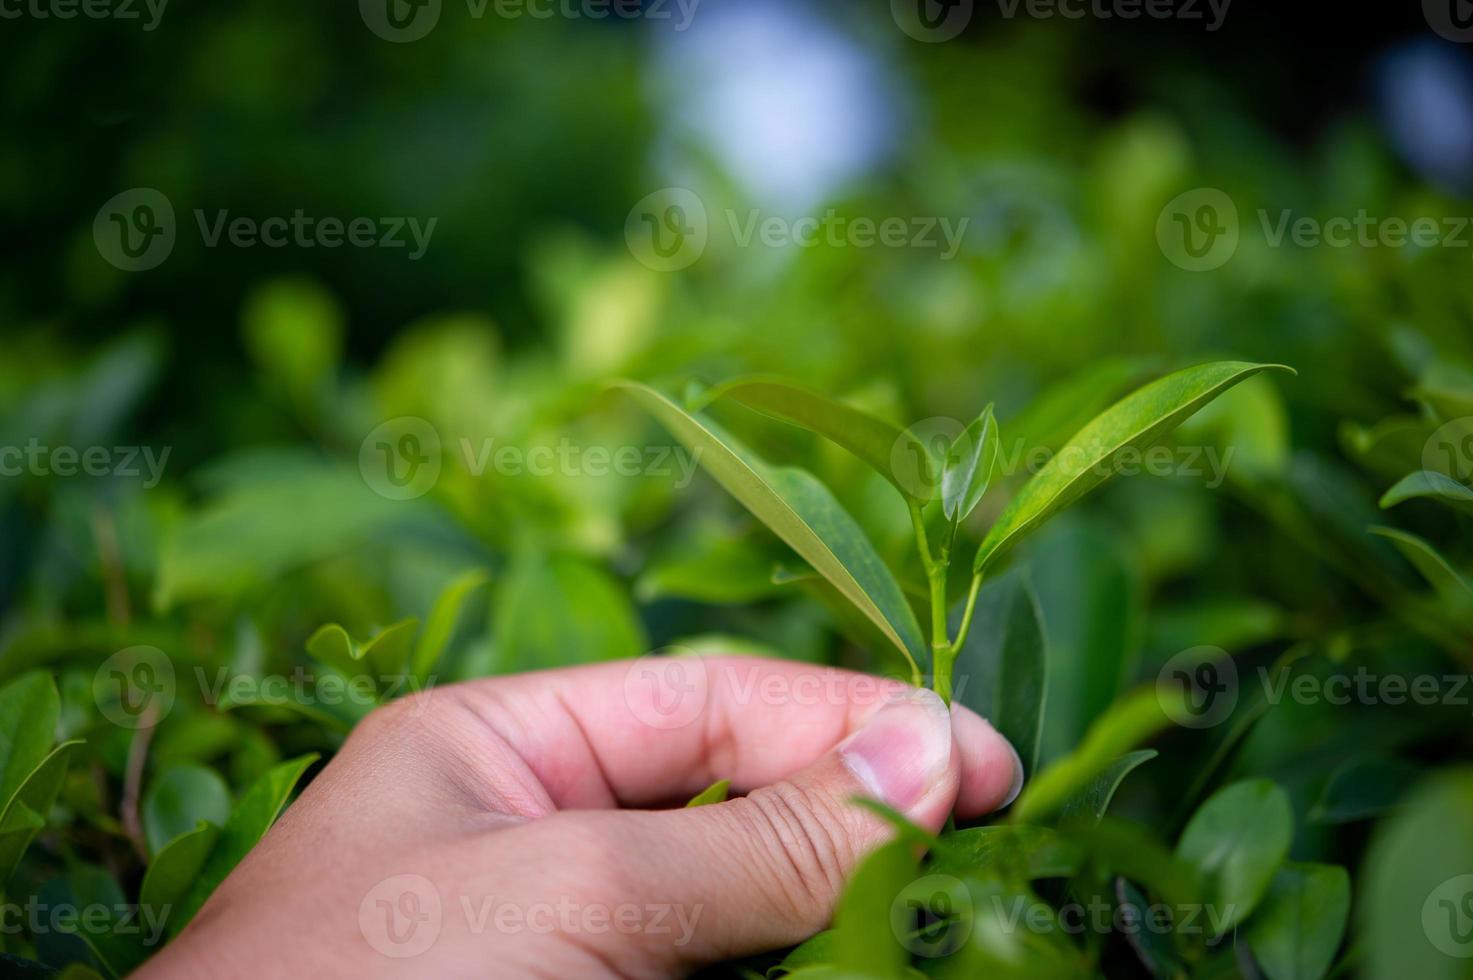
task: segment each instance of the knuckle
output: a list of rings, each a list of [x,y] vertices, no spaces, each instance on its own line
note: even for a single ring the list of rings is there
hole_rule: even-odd
[[[775,901],[782,903],[797,919],[821,927],[827,920],[857,855],[840,803],[820,792],[789,782],[780,782],[746,796],[748,818],[763,845],[759,859],[766,866]]]

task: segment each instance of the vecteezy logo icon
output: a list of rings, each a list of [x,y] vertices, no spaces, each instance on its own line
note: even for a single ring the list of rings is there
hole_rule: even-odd
[[[376,493],[391,500],[407,500],[422,496],[436,484],[441,471],[442,455],[440,438],[434,426],[424,419],[412,416],[403,416],[384,422],[369,433],[360,446],[359,468],[365,482]]]
[[[914,880],[905,886],[892,904],[890,916],[892,931],[903,947],[912,954],[929,958],[947,957],[963,946],[971,934],[974,911],[971,894],[964,883],[955,877],[943,874],[930,874]]]
[[[942,469],[948,452],[955,440],[965,432],[965,427],[959,420],[943,417],[931,417],[911,425],[892,445],[890,460],[891,472],[897,483],[913,496],[921,500],[935,499],[940,494]]]
[[[1164,207],[1158,217],[1156,232],[1159,247],[1169,261],[1181,268],[1190,271],[1207,271],[1221,267],[1234,255],[1239,242],[1239,224],[1236,206],[1227,194],[1215,188],[1197,188],[1177,196]]]
[[[625,224],[626,244],[635,258],[651,269],[664,272],[677,271],[694,264],[704,252],[708,238],[709,228],[706,208],[697,194],[685,188],[669,187],[655,191],[641,199],[630,211]]]
[[[1157,697],[1163,711],[1176,723],[1185,727],[1197,729],[1212,727],[1226,720],[1236,706],[1238,695],[1238,678],[1235,663],[1225,649],[1212,646],[1198,646],[1183,651],[1170,658],[1158,672]]]
[[[395,43],[406,43],[424,38],[436,25],[441,14],[442,0],[359,0],[360,14],[366,26],[380,38]]]
[[[360,932],[374,950],[389,958],[406,958],[420,955],[431,947],[438,937],[442,922],[441,896],[432,881],[418,874],[399,874],[380,881],[364,896],[359,909]]]
[[[1423,0],[1423,8],[1424,16],[1431,28],[1443,38],[1460,43],[1473,42],[1473,3],[1468,0]]]
[[[109,199],[98,211],[93,224],[94,241],[100,255],[112,265],[125,271],[144,271],[160,265],[172,252],[176,236],[175,218],[171,201],[157,189],[140,187],[122,192]]]
[[[169,714],[175,698],[175,672],[171,661],[159,648],[142,645],[119,650],[105,660],[93,676],[93,697],[102,715],[115,725],[132,730],[151,728]]]
[[[1443,473],[1466,485],[1473,485],[1473,417],[1463,417],[1447,422],[1435,430],[1424,445],[1422,457],[1422,468],[1427,471]]]
[[[1424,933],[1435,948],[1449,956],[1459,958],[1473,958],[1473,874],[1463,874],[1444,881],[1429,894],[1422,908],[1422,921]]]
[[[688,654],[681,648],[667,648],[640,657],[631,662],[624,679],[624,698],[631,712],[640,722],[658,730],[671,730],[683,727],[696,720],[704,712],[709,694],[709,679],[704,661],[698,656]]]
[[[974,0],[891,0],[892,16],[901,30],[914,39],[929,43],[940,43],[957,37],[968,25],[973,15]]]

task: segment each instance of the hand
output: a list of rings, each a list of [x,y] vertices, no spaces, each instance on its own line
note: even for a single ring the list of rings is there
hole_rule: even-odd
[[[433,689],[374,711],[174,942],[139,973],[146,977],[242,976],[657,977],[683,974],[705,963],[794,944],[826,926],[846,877],[862,854],[891,835],[882,820],[851,802],[858,795],[882,800],[928,829],[939,829],[949,813],[972,818],[1010,802],[1022,784],[1017,754],[985,720],[959,705],[949,713],[934,693],[860,674],[773,659],[657,658],[489,679]],[[678,805],[721,777],[746,796],[699,808],[633,809]]]

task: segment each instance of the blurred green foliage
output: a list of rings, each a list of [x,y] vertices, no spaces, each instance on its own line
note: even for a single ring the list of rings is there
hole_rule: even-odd
[[[1191,475],[1118,479],[1023,545],[984,596],[979,624],[1047,645],[1042,720],[1030,766],[1074,795],[1026,797],[997,823],[958,830],[920,865],[903,846],[884,850],[858,873],[832,932],[751,969],[1006,976],[1473,976],[1459,930],[1473,865],[1469,702],[1274,697],[1298,679],[1465,677],[1473,664],[1472,540],[1465,500],[1432,475],[1473,482],[1473,282],[1464,248],[1269,247],[1256,213],[1456,215],[1468,205],[1409,177],[1362,115],[1333,120],[1308,146],[1289,146],[1212,79],[1170,58],[1138,66],[1142,97],[1124,113],[1091,109],[1077,92],[1090,36],[1037,23],[919,52],[867,14],[836,15],[910,99],[900,152],[822,203],[847,216],[968,215],[972,230],[955,260],[907,249],[711,247],[692,268],[664,274],[639,263],[622,240],[627,210],[649,190],[688,179],[712,212],[758,205],[712,154],[682,145],[680,179],[654,163],[671,95],[651,80],[659,46],[637,30],[580,24],[452,22],[406,50],[365,37],[352,11],[262,4],[169,10],[167,28],[114,46],[99,25],[38,28],[1,70],[0,211],[23,249],[0,272],[0,448],[40,448],[0,481],[0,884],[8,901],[171,905],[170,936],[270,824],[302,776],[374,705],[424,684],[679,648],[746,651],[887,671],[883,641],[683,456],[672,439],[605,382],[626,375],[681,390],[747,374],[784,374],[901,426],[996,407],[1000,454],[1057,446],[1118,396],[1165,370],[1223,356],[1295,365],[1299,378],[1250,380],[1186,424],[1175,443],[1233,454],[1220,486]],[[809,469],[864,529],[924,617],[925,585],[903,499],[884,479],[838,448],[731,406],[721,421],[768,460]],[[187,229],[195,207],[251,214],[437,215],[437,232],[421,263],[389,250],[206,249]],[[1207,895],[1238,906],[1237,936],[1017,929],[995,918],[1017,898],[1055,910],[1098,897],[1115,913]],[[103,262],[90,236],[96,205],[138,184],[160,188],[180,212],[180,245],[158,269],[126,274]],[[1156,246],[1161,207],[1184,189],[1216,186],[1236,201],[1244,234],[1230,262],[1205,274],[1183,271]],[[1156,678],[1184,652],[1207,646],[1231,655],[1238,681],[1231,712],[1202,728],[1160,723]],[[124,973],[153,949],[136,935],[20,931],[3,937],[6,958]],[[921,887],[914,942],[883,923],[919,875],[946,874],[943,892],[972,911],[965,944],[936,957],[954,923]],[[984,639],[961,662],[1005,714],[1010,641]],[[1026,473],[998,475],[958,535],[975,546]],[[60,78],[89,63],[75,123],[49,125]],[[56,447],[107,450],[105,475],[70,474]],[[421,458],[436,474],[408,497],[383,464]],[[1037,623],[1009,589],[1035,590]],[[634,446],[635,473],[609,462]]]

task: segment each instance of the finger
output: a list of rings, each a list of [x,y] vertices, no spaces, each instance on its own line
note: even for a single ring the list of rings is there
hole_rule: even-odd
[[[893,833],[876,815],[853,804],[856,796],[879,799],[930,831],[939,829],[958,798],[965,741],[987,737],[979,727],[953,733],[947,709],[931,691],[913,690],[874,713],[864,725],[823,756],[785,780],[726,803],[693,809],[640,813],[570,813],[553,818],[548,824],[574,822],[619,841],[619,851],[641,857],[619,870],[638,901],[675,907],[693,927],[693,939],[681,952],[690,963],[742,955],[794,943],[826,926],[846,878],[864,853]]]
[[[477,751],[468,754],[486,780],[535,782],[550,806],[562,809],[653,805],[691,796],[717,779],[730,779],[738,794],[783,779],[821,757],[891,697],[912,689],[904,683],[859,673],[787,661],[741,657],[648,657],[638,660],[469,682],[432,692],[431,698],[452,697],[487,729]],[[962,742],[960,816],[966,818],[989,812],[1009,800],[1022,780],[1015,751],[986,721],[960,705],[953,714]],[[498,794],[531,801],[537,794],[521,786]]]

